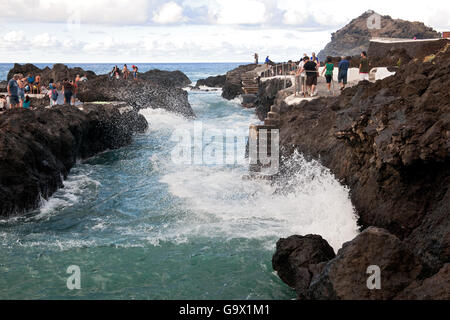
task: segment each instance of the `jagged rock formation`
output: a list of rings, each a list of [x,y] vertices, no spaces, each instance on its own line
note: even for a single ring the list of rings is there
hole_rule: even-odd
[[[0,216],[6,216],[23,213],[38,206],[41,198],[47,199],[59,188],[63,186],[63,181],[78,158],[87,158],[105,150],[118,148],[130,143],[134,133],[144,131],[147,127],[146,119],[131,107],[121,103],[119,104],[85,104],[80,108],[64,106],[57,106],[51,109],[41,108],[34,110],[21,109],[9,110],[0,116]]]
[[[144,73],[139,74],[138,77],[141,80],[147,80],[155,82],[161,85],[170,86],[181,88],[185,87],[191,84],[191,80],[182,72],[177,70],[178,71],[168,71],[156,69],[152,69]]]
[[[284,89],[285,87],[284,79],[274,78],[276,79],[265,80],[267,81],[261,81],[259,86],[259,90],[255,104],[256,108],[255,110],[257,115],[259,119],[263,121],[267,117],[267,113],[270,111],[270,107],[274,104],[276,98],[279,91]],[[286,88],[292,87],[292,82],[291,82],[290,78],[286,80]]]
[[[137,109],[150,108],[162,108],[182,115],[188,117],[194,117],[195,115],[188,101],[188,96],[187,92],[180,88],[170,85],[163,85],[152,80],[140,80],[136,82],[131,80],[127,81],[122,79],[110,79],[106,76],[99,76],[95,79],[80,83],[77,97],[83,102],[108,101],[123,101]]]
[[[32,64],[26,64],[22,65],[17,63],[15,63],[13,68],[8,72],[7,79],[11,79],[14,74],[21,73],[26,77],[30,74],[34,76],[40,74],[44,85],[48,85],[50,79],[53,79],[55,81],[63,81],[65,78],[74,80],[77,74],[81,76],[86,75],[88,79],[93,79],[98,76],[92,71],[86,71],[79,67],[71,68],[63,64],[54,64],[52,68],[46,67],[43,69],[41,69],[36,66]]]
[[[369,40],[373,37],[398,38],[412,39],[415,37],[418,39],[439,38],[440,34],[429,27],[420,22],[412,22],[399,19],[392,19],[389,15],[381,16],[381,29],[369,29],[367,25],[367,20],[374,12],[370,10],[353,20],[348,24],[334,33],[332,33],[331,40],[324,49],[319,52],[318,57],[322,62],[328,56],[353,56],[358,55],[363,51],[367,51],[369,47]]]
[[[242,65],[226,73],[226,78],[225,83],[223,87],[222,93],[222,97],[229,100],[233,99],[243,93],[242,86],[242,75],[247,72],[255,69],[259,65],[255,64],[249,64],[247,65]]]
[[[222,88],[225,84],[226,79],[226,75],[219,75],[217,76],[212,76],[208,77],[205,79],[199,79],[196,83],[196,87],[205,86],[209,87]]]
[[[300,292],[302,297],[318,299],[359,299],[450,298],[450,282],[448,268],[450,258],[450,131],[450,45],[425,60],[413,60],[406,65],[400,67],[396,75],[371,83],[365,81],[353,87],[345,89],[339,97],[321,98],[287,108],[279,107],[281,114],[280,141],[287,155],[297,149],[306,156],[318,159],[335,174],[337,178],[350,188],[352,201],[359,215],[359,223],[363,229],[368,229],[342,248],[333,259],[329,260],[321,272],[311,280],[307,289]],[[368,290],[365,282],[368,276],[365,269],[372,264],[380,265],[384,287],[379,291]],[[437,285],[436,292],[432,288],[433,284]]]

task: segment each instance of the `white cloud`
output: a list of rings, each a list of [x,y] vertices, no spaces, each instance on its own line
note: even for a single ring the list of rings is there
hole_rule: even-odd
[[[4,19],[8,21],[47,22],[72,23],[77,19],[82,23],[105,24],[137,24],[144,23],[148,20],[149,2],[145,0],[79,0],[75,1],[69,0],[16,0],[14,1],[4,1],[0,2],[0,19]]]
[[[157,11],[154,12],[153,16],[153,20],[155,23],[162,24],[171,24],[184,21],[185,20],[183,16],[183,8],[174,2],[170,2],[166,3],[160,7]]]
[[[60,44],[56,37],[52,36],[48,33],[44,33],[37,35],[31,40],[31,44],[36,47],[43,47],[45,48],[59,46]]]
[[[5,41],[11,43],[17,43],[21,42],[25,39],[25,35],[23,31],[10,31],[3,36],[3,41]]]
[[[218,8],[212,7],[210,9],[210,13],[215,16],[217,24],[260,24],[265,22],[267,18],[266,4],[256,0],[217,0],[218,4]]]

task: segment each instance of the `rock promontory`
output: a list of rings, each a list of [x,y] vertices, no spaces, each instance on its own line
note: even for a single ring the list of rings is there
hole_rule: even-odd
[[[431,28],[426,26],[421,22],[414,22],[398,19],[394,19],[387,15],[381,16],[370,9],[358,17],[354,19],[348,24],[331,35],[331,41],[326,45],[324,49],[319,52],[318,57],[323,62],[327,56],[353,56],[358,55],[363,51],[368,51],[370,39],[375,37],[390,38],[418,39],[424,39],[439,38],[440,34]],[[370,19],[375,13],[380,19],[380,25],[372,27]]]
[[[34,110],[22,109],[8,110],[0,116],[0,216],[7,216],[21,214],[38,207],[42,198],[47,199],[59,188],[63,186],[63,181],[78,159],[85,159],[105,150],[118,148],[129,144],[135,133],[146,131],[148,121],[133,108],[123,103],[111,103],[109,104],[85,104],[79,107],[57,106],[49,109],[42,107]]]
[[[308,157],[318,159],[335,174],[336,178],[349,187],[351,199],[359,217],[358,222],[363,232],[340,249],[334,258],[321,263],[319,272],[305,276],[294,272],[287,283],[296,288],[300,298],[315,299],[450,299],[450,278],[448,270],[450,259],[450,106],[450,44],[443,48],[424,59],[414,59],[399,68],[396,74],[374,83],[363,81],[353,87],[345,89],[340,96],[315,99],[281,109],[280,142],[287,156],[296,150]],[[277,271],[295,269],[293,262],[310,255],[305,246],[293,246],[289,260],[276,259],[278,252],[274,255],[274,267]],[[370,290],[365,283],[368,277],[366,270],[371,264],[380,267],[382,285],[380,290]],[[311,265],[318,264],[316,260],[311,259]],[[436,291],[430,288],[435,285]]]

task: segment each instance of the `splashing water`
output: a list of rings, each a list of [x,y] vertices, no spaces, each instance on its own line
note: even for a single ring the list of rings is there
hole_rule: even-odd
[[[136,137],[131,145],[119,150],[105,152],[76,165],[62,189],[55,193],[40,209],[25,216],[0,222],[0,298],[75,298],[224,299],[291,299],[296,294],[280,281],[271,268],[271,258],[277,239],[294,234],[321,234],[336,251],[344,242],[353,238],[357,232],[356,219],[347,189],[338,183],[330,172],[315,161],[306,161],[301,154],[295,154],[285,162],[291,174],[279,183],[241,179],[248,169],[245,164],[226,165],[176,164],[171,161],[171,152],[175,144],[169,138],[175,129],[192,129],[193,121],[160,109],[146,109],[141,111],[149,123],[148,132]],[[247,136],[249,123],[257,121],[252,110],[243,109],[234,101],[224,101],[218,92],[189,92],[189,99],[204,129],[233,129]],[[79,265],[82,277],[82,290],[69,291],[66,286],[66,270],[69,265]]]

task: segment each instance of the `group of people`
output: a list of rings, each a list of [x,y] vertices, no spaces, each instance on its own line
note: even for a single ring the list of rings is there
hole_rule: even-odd
[[[33,76],[30,74],[26,77],[22,74],[18,73],[13,75],[13,77],[9,81],[7,86],[8,96],[2,103],[3,105],[8,104],[13,108],[23,107],[24,108],[30,108],[30,102],[31,100],[28,94],[36,93],[37,94],[41,93],[42,87],[42,82],[40,74]]]
[[[317,93],[317,80],[319,75],[320,61],[313,52],[311,57],[305,54],[298,64],[297,71],[292,72],[295,76],[296,85],[295,94],[295,97],[299,91],[304,97],[308,94],[313,98]],[[347,84],[348,76],[348,70],[350,66],[350,57],[341,57],[338,66],[338,82],[340,85],[340,90],[343,90]],[[335,67],[331,57],[327,57],[326,62],[320,76],[326,75],[325,76],[327,87],[327,92],[331,95],[331,86],[333,79],[334,67]],[[360,80],[369,80],[369,76],[370,66],[367,54],[364,50],[361,54],[361,58],[359,68]]]
[[[48,94],[51,106],[62,104],[68,104],[75,105],[79,82],[83,81],[87,81],[86,75],[81,76],[77,74],[74,80],[70,80],[67,78],[62,81],[55,82],[53,79],[50,79],[48,87],[43,85],[42,77],[39,75],[34,76],[30,75],[26,78],[21,74],[14,74],[12,78],[8,81],[7,88],[7,97],[0,97],[0,103],[3,108],[31,108],[31,101],[30,94]]]
[[[124,64],[124,65],[121,71],[117,65],[115,65],[109,75],[111,79],[120,79],[121,77],[122,76],[125,80],[129,78],[130,73],[130,69],[129,71],[127,64]],[[138,67],[135,65],[133,65],[132,68],[132,72],[133,80],[137,81],[138,77]]]

